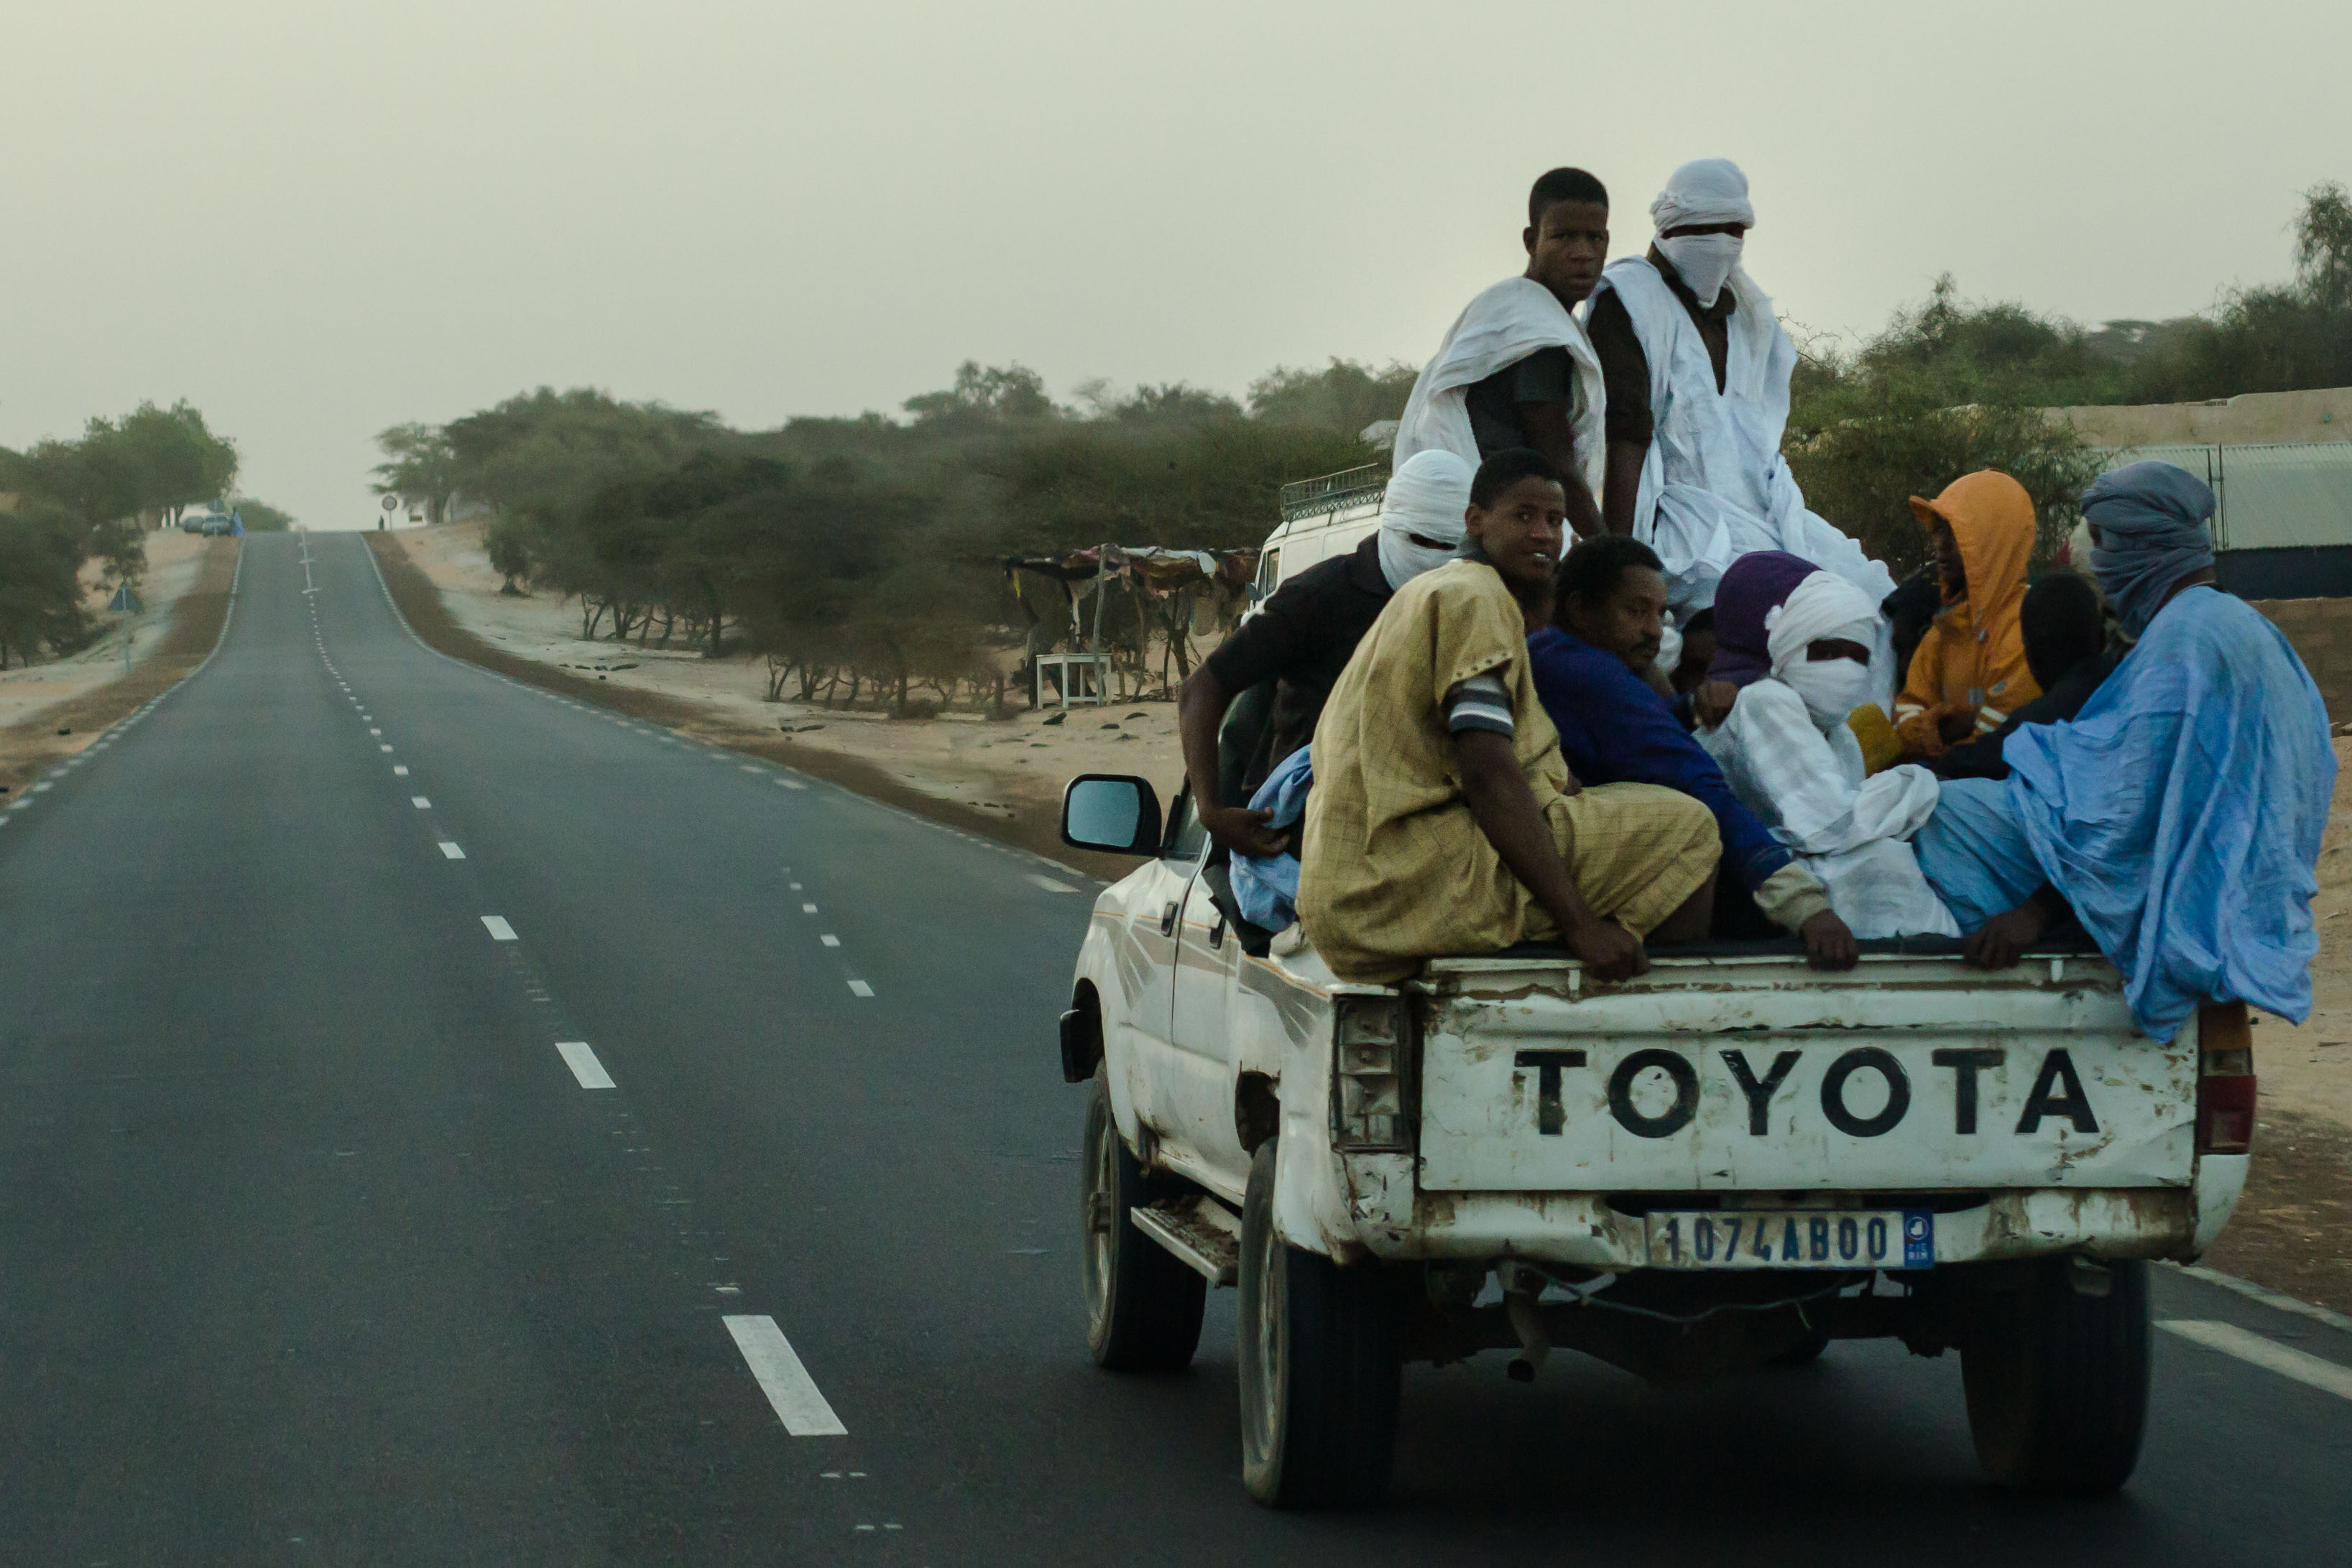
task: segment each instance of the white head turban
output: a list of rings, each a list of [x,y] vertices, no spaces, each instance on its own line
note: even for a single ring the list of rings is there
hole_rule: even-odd
[[[1844,658],[1814,662],[1807,658],[1810,644],[1825,639],[1849,640],[1868,650],[1876,645],[1880,611],[1870,596],[1845,578],[1818,570],[1802,580],[1783,603],[1766,616],[1767,648],[1774,677],[1798,690],[1814,721],[1827,732],[1868,700],[1869,670],[1865,661]]]
[[[1662,235],[1680,226],[1732,223],[1753,226],[1756,221],[1745,174],[1728,159],[1712,158],[1692,161],[1676,169],[1650,208],[1656,232]]]
[[[1775,677],[1784,678],[1790,664],[1804,658],[1809,646],[1816,640],[1843,639],[1857,642],[1866,649],[1874,645],[1879,611],[1867,594],[1844,578],[1825,571],[1817,571],[1803,579],[1781,605],[1766,615],[1768,652]]]
[[[1457,557],[1465,529],[1474,470],[1463,458],[1443,447],[1419,451],[1396,468],[1388,482],[1381,504],[1378,550],[1382,571],[1392,591],[1414,577]],[[1414,536],[1435,542],[1440,548],[1413,543]]]

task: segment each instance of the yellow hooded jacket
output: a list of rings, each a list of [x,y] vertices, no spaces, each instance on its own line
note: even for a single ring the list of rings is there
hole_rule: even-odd
[[[1935,758],[1948,750],[1938,722],[1950,713],[1973,713],[1973,737],[1997,731],[2019,706],[2041,695],[2026,662],[2019,618],[2036,528],[2032,501],[2021,484],[2006,474],[1989,469],[1964,476],[1945,489],[1934,501],[1908,498],[1923,526],[1930,530],[1938,518],[1951,526],[1967,577],[1965,597],[1946,603],[1916,649],[1896,703],[1895,724],[1906,759]]]

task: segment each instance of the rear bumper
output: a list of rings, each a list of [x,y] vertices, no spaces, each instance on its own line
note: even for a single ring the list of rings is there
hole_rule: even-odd
[[[2225,1219],[2192,1188],[2031,1190],[1993,1193],[1979,1205],[1936,1215],[1935,1258],[1938,1265],[2003,1260],[2069,1253],[2105,1258],[2191,1258],[2202,1250]],[[1415,1194],[1411,1221],[1403,1226],[1358,1225],[1354,1239],[1364,1251],[1387,1261],[1486,1260],[1507,1257],[1612,1272],[1650,1267],[1645,1219],[1613,1208],[1605,1194]],[[1869,1194],[1823,1194],[1818,1206],[1867,1206]]]

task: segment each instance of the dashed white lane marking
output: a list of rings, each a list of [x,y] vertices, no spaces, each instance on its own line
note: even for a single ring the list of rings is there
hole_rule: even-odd
[[[404,764],[395,764],[393,770],[394,775],[397,777],[405,777],[409,775],[409,768]]]
[[[372,736],[381,736],[382,732],[381,728],[371,728],[369,731]]]
[[[839,948],[840,941],[837,935],[831,933],[824,933],[820,936],[821,944],[828,948]]]
[[[2215,1321],[2169,1320],[2159,1321],[2163,1329],[2211,1349],[2344,1398],[2352,1399],[2352,1367],[2290,1348],[2233,1324]]]
[[[55,786],[47,781],[34,784],[30,788],[32,793],[47,792]]]
[[[817,912],[818,906],[812,902],[803,902],[801,907],[803,913],[812,914]]]
[[[728,1316],[722,1320],[771,1405],[789,1433],[796,1436],[846,1436],[846,1430],[816,1385],[772,1316]]]
[[[1065,894],[1078,892],[1078,889],[1038,873],[1024,874],[1024,880],[1048,892]]]
[[[460,846],[455,842],[442,841],[437,846],[446,859],[461,860],[467,858]]]
[[[767,771],[759,765],[747,763],[740,765],[741,770],[748,773],[758,773]]]
[[[782,787],[795,790],[806,790],[807,784],[796,780],[781,778],[776,781]]]
[[[869,984],[862,980],[852,979],[846,984],[855,995],[870,999],[875,994]]]
[[[428,797],[421,795],[415,795],[412,797],[412,805],[418,809],[430,809],[431,804]]]
[[[388,753],[393,752],[394,749],[391,744],[383,744],[380,745],[380,752]]]
[[[615,1088],[615,1084],[586,1042],[556,1042],[556,1047],[582,1088],[585,1089],[608,1089]]]
[[[788,884],[790,890],[798,891],[803,890],[803,884],[798,881],[794,881]]]
[[[479,918],[494,941],[508,942],[518,940],[517,935],[510,924],[501,917],[491,915],[485,915]]]

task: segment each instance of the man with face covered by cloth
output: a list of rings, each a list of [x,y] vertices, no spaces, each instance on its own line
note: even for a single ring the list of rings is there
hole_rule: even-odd
[[[2092,569],[2135,646],[2069,722],[2023,727],[2004,742],[2010,778],[1947,781],[1936,816],[1916,840],[1923,868],[1967,931],[1969,958],[1986,967],[2005,967],[2069,911],[2126,977],[2126,997],[2143,1033],[2168,1041],[2200,1005],[2241,1001],[2300,1023],[2311,1010],[2309,964],[2318,947],[2309,907],[2336,771],[2326,707],[2286,637],[2265,617],[2217,586],[2207,522],[2217,504],[2205,482],[2169,464],[2143,460],[2107,473],[2084,494],[2083,510],[2093,534]]]
[[[1753,551],[1726,571],[1715,605],[1717,651],[1709,674],[1739,689],[1727,718],[1698,736],[1739,798],[1826,888],[1831,907],[1859,939],[1960,934],[1952,916],[1928,886],[1908,840],[1934,813],[1937,782],[1926,768],[1905,764],[1871,774],[1846,718],[1865,698],[1867,639],[1880,621],[1874,602],[1850,583],[1788,552]]]
[[[1671,610],[1682,620],[1713,605],[1717,583],[1732,562],[1759,549],[1788,552],[1852,582],[1876,605],[1895,588],[1892,575],[1847,535],[1810,511],[1780,449],[1797,353],[1767,297],[1740,265],[1745,232],[1757,222],[1745,175],[1727,159],[1702,159],[1678,168],[1650,208],[1658,237],[1645,256],[1622,258],[1606,268],[1588,312],[1588,326],[1604,376],[1606,464],[1601,512],[1609,530],[1649,543],[1665,564]],[[1868,700],[1890,705],[1895,677],[1890,635],[1875,633]]]

